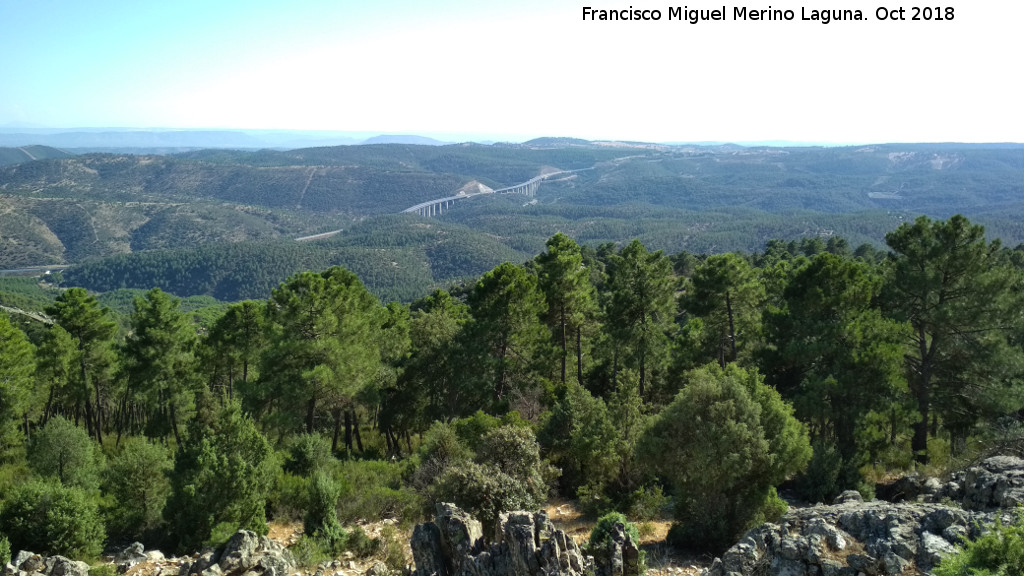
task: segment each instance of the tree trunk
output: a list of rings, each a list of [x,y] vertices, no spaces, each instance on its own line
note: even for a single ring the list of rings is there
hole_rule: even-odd
[[[87,431],[90,437],[94,437],[98,436],[94,432],[94,417],[91,402],[87,396],[85,403],[85,419],[86,423]]]
[[[311,434],[314,432],[315,422],[315,418],[316,398],[312,397],[307,401],[307,406],[306,425],[307,433]]]
[[[498,380],[496,384],[494,396],[495,401],[499,402],[502,398],[504,394],[505,382],[505,362],[507,351],[507,342],[502,342],[500,353]]]
[[[175,438],[177,449],[179,451],[183,450],[183,444],[180,435],[176,418],[176,414],[175,407],[173,402],[169,402],[169,411],[171,427]]]
[[[44,411],[43,419],[42,420],[43,426],[45,426],[49,419],[53,402],[55,391],[54,392],[55,387],[51,384],[46,405]]]
[[[350,413],[347,409],[344,412],[345,442],[345,445],[348,453],[351,453],[353,449],[352,442],[352,426]]]
[[[731,306],[731,300],[730,293],[726,290],[726,302],[729,325],[732,358],[732,362],[736,362],[737,358],[737,351],[733,312]]]
[[[561,362],[561,382],[564,387],[566,380],[567,347],[567,341],[565,311],[564,306],[560,309],[561,333],[561,345],[562,349]]]
[[[645,355],[644,353],[641,353],[640,358],[640,363],[639,368],[640,372],[639,385],[639,395],[642,402],[644,396],[646,376]]]
[[[612,386],[613,390],[617,390],[617,383],[618,361],[618,346],[616,346],[613,353],[613,363]]]
[[[577,375],[578,383],[581,387],[584,384],[582,376],[583,369],[581,339],[581,328],[577,325],[576,331],[577,365]]]
[[[925,331],[923,326],[918,326],[918,343],[920,354],[920,360],[918,384],[915,394],[921,419],[915,424],[911,447],[916,461],[922,464],[928,464],[927,444],[928,440],[931,397],[930,382],[930,354]],[[935,339],[932,339],[932,349],[934,349]]]
[[[359,424],[357,411],[353,408],[352,413],[353,427],[357,450],[361,453],[363,452],[363,445],[361,441],[361,436],[359,428]]]
[[[102,448],[102,428],[103,414],[100,390],[99,385],[95,385],[96,395],[96,439]]]
[[[337,408],[332,411],[334,422],[331,450],[333,454],[337,452],[337,447],[340,433],[341,423],[341,410]]]

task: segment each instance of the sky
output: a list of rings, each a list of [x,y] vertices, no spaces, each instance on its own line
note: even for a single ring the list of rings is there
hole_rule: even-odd
[[[782,141],[828,143],[907,142],[1024,142],[1020,22],[1024,20],[1024,2],[965,0],[933,4],[954,19],[911,21],[913,2],[825,0],[763,4],[733,4],[584,0],[304,0],[278,1],[0,0],[0,126],[275,129],[322,130],[519,140],[547,136],[663,142]],[[584,21],[583,8],[661,10],[660,21]],[[667,20],[671,6],[725,10],[726,20],[691,23]],[[755,21],[734,20],[735,7],[793,9],[794,20]],[[860,9],[866,20],[823,23],[801,18],[821,9]],[[906,20],[878,20],[876,10],[902,7]]]

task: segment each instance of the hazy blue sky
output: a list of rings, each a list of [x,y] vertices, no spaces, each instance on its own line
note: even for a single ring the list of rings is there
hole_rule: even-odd
[[[1024,3],[994,0],[955,0],[952,21],[882,22],[874,18],[880,0],[824,0],[770,4],[797,12],[793,22],[740,22],[731,20],[734,4],[726,4],[729,21],[692,24],[667,21],[669,3],[636,1],[632,7],[661,9],[661,22],[583,22],[582,7],[627,8],[632,4],[586,0],[447,1],[363,0],[222,1],[210,0],[0,0],[0,124],[34,124],[55,127],[289,128],[425,134],[466,133],[512,138],[548,135],[661,141],[784,140],[834,142],[925,141],[1024,141],[1020,23],[1024,18]],[[800,21],[800,9],[860,8],[869,21],[821,23]],[[688,8],[721,8],[721,4],[703,3]]]

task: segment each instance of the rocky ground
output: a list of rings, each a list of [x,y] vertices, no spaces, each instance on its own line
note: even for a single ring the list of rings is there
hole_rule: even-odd
[[[997,455],[952,476],[949,481],[907,475],[878,494],[887,499],[864,502],[856,492],[845,492],[834,504],[794,507],[778,522],[758,526],[719,558],[687,556],[663,543],[670,521],[648,522],[637,544],[620,534],[610,564],[595,564],[597,576],[636,576],[631,570],[640,549],[646,552],[649,576],[904,576],[926,574],[963,539],[978,537],[983,525],[1002,517],[1005,523],[1015,520],[1013,509],[1024,504],[1024,459]],[[418,562],[411,569],[421,576],[584,576],[588,559],[579,551],[593,527],[568,501],[555,501],[542,512],[504,514],[499,532],[505,536],[493,543],[481,537],[478,524],[456,509],[442,509],[434,522],[421,525],[411,535],[407,557]],[[125,576],[281,576],[299,574],[306,576],[383,576],[387,569],[379,559],[358,559],[349,555],[313,568],[299,568],[288,549],[301,537],[302,525],[294,523],[273,523],[266,538],[242,530],[234,535],[220,554],[211,551],[186,557],[167,557],[157,550],[146,551],[137,543],[106,561]],[[89,576],[88,564],[59,556],[45,557],[21,550],[3,570],[1,576]],[[371,538],[380,534],[382,522],[362,527]],[[464,534],[468,541],[452,548],[451,534]]]
[[[765,524],[751,531],[710,566],[704,576],[904,576],[926,574],[966,538],[975,538],[998,517],[1009,523],[1015,519],[1015,508],[1024,503],[1024,459],[998,455],[956,474],[945,484],[934,478],[906,477],[894,484],[886,495],[893,500],[864,502],[856,492],[846,492],[832,505],[819,505],[791,510],[777,523]]]

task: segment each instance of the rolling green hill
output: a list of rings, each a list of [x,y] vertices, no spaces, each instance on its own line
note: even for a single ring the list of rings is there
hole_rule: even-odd
[[[477,275],[504,260],[521,260],[542,250],[545,239],[561,230],[583,243],[617,242],[636,237],[652,248],[701,252],[759,249],[769,238],[842,235],[852,243],[877,242],[898,223],[924,213],[941,219],[959,212],[989,227],[989,234],[1015,246],[1024,237],[1024,145],[896,144],[833,148],[747,148],[736,146],[674,146],[545,138],[521,144],[423,146],[390,144],[256,151],[207,150],[171,155],[92,154],[36,160],[0,167],[0,268],[34,264],[80,263],[66,274],[68,281],[99,289],[161,287],[180,295],[205,294],[225,299],[263,297],[291,272],[341,263],[352,268],[383,298],[413,299],[430,287]],[[429,219],[397,213],[416,203],[450,195],[474,179],[494,189],[516,184],[549,171],[591,168],[544,182],[535,196],[483,195],[458,202],[442,215]],[[327,240],[297,244],[290,239],[341,228],[344,232]]]
[[[33,145],[14,148],[10,147],[0,147],[0,166],[7,166],[36,160],[71,157],[72,155],[66,152],[47,146]]]

